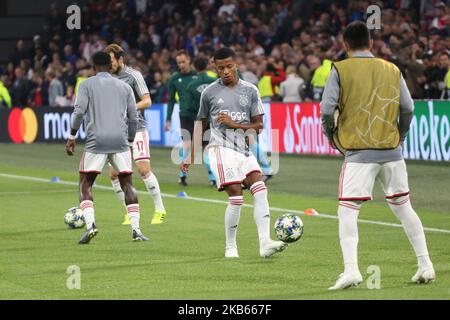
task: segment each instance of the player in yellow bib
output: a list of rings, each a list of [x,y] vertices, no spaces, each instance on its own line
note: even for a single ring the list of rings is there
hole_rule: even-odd
[[[321,103],[321,116],[325,134],[345,156],[339,181],[339,236],[345,267],[344,271],[331,290],[342,289],[357,285],[363,281],[358,266],[357,250],[358,240],[357,220],[362,203],[372,199],[372,191],[375,180],[380,181],[389,207],[401,222],[415,252],[419,267],[417,273],[411,278],[414,283],[427,283],[435,280],[435,272],[429,256],[422,224],[410,202],[406,165],[402,155],[402,144],[408,131],[413,114],[414,105],[404,79],[396,66],[386,61],[374,57],[370,51],[373,42],[365,24],[361,22],[353,22],[344,31],[344,45],[349,58],[334,64],[327,81]],[[339,113],[336,124],[334,117],[335,111]]]

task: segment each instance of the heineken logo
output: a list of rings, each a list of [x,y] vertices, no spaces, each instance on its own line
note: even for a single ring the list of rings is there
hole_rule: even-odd
[[[430,101],[426,102],[416,102],[416,108],[415,114],[411,122],[410,129],[407,138],[403,147],[403,155],[405,159],[441,161],[450,161],[450,123],[446,112],[445,111],[448,107],[445,102],[437,102]],[[417,108],[420,104],[421,108]]]

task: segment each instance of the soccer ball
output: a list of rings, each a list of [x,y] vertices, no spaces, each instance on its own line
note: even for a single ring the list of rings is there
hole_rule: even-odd
[[[72,207],[65,212],[64,217],[64,221],[68,226],[68,227],[72,229],[77,228],[82,228],[85,224],[84,216],[82,214],[82,210],[76,207]]]
[[[275,221],[274,230],[277,238],[282,241],[287,243],[291,243],[299,240],[302,235],[304,230],[304,226],[302,221],[299,217],[294,214],[284,214]]]

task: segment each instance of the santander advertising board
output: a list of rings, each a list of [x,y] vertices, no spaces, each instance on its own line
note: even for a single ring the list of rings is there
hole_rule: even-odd
[[[271,103],[271,129],[278,129],[279,135],[279,151],[282,153],[305,154],[328,155],[340,155],[339,151],[332,148],[328,140],[323,133],[320,116],[320,107],[318,102],[306,102],[304,103]]]

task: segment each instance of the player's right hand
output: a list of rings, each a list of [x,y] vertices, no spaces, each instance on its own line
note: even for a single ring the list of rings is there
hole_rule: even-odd
[[[180,166],[180,170],[185,173],[188,173],[189,171],[190,164],[189,164],[182,162]]]
[[[67,140],[66,147],[66,153],[70,156],[74,155],[75,151],[75,140],[69,140],[71,139]]]
[[[169,131],[170,131],[170,123],[171,122],[167,121],[165,123],[165,128],[164,128],[166,132]]]

